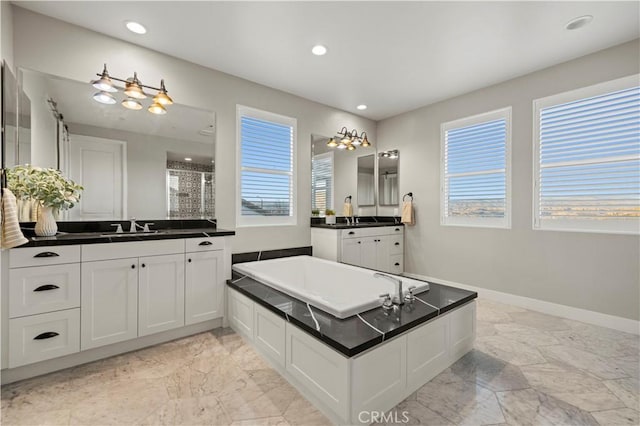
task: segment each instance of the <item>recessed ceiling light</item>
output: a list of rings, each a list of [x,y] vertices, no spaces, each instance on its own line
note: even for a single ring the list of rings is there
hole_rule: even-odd
[[[325,46],[321,45],[315,45],[312,49],[312,53],[317,56],[321,56],[326,54],[327,53],[327,49]]]
[[[593,15],[584,15],[571,20],[565,25],[565,29],[569,30],[573,30],[581,28],[585,26],[590,23],[593,19]]]
[[[133,21],[126,21],[126,25],[127,29],[134,33],[139,34],[144,34],[148,31],[147,30],[143,25],[137,22]]]
[[[367,109],[367,105],[361,104],[356,107],[359,110],[365,110]]]
[[[192,161],[192,158],[188,157],[185,157],[184,160],[188,162]]]

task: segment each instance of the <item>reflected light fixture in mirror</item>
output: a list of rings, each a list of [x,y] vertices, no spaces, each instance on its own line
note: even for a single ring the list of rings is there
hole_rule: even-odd
[[[125,80],[109,75],[106,64],[105,63],[102,73],[97,75],[99,79],[90,81],[93,86],[101,91],[94,94],[93,99],[98,102],[104,104],[114,104],[118,101],[111,93],[119,92],[113,81],[117,81],[125,83],[124,93],[126,97],[121,103],[122,106],[131,110],[141,110],[143,107],[139,100],[146,99],[147,95],[144,90],[144,88],[157,91],[150,106],[146,109],[152,114],[162,115],[167,113],[166,106],[174,104],[172,99],[168,94],[163,78],[159,88],[142,84],[137,76],[137,71],[132,77]]]
[[[368,140],[366,132],[364,131],[359,135],[355,129],[349,132],[346,127],[342,127],[342,129],[337,132],[337,136],[330,138],[327,144],[328,147],[340,149],[345,149],[351,151],[355,150],[357,146],[368,147],[372,145]],[[336,141],[336,137],[341,138],[339,143]]]

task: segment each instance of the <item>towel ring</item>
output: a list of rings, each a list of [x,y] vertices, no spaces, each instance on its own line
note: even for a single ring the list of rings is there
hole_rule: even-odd
[[[350,195],[346,197],[345,196],[344,202],[347,203],[347,199],[349,203],[351,202],[352,198],[352,196]]]
[[[406,197],[408,196],[410,197],[410,201],[413,201],[413,194],[414,193],[410,192],[408,193],[404,195],[403,194],[403,198],[402,201],[404,202]]]

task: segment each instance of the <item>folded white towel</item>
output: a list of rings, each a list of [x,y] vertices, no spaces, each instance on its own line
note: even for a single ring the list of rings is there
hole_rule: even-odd
[[[348,217],[352,217],[353,215],[353,207],[351,203],[349,202],[345,202],[343,208],[343,216]]]
[[[9,189],[5,188],[3,190],[2,204],[1,245],[4,248],[11,248],[28,243],[28,239],[24,237],[19,225],[16,199],[13,193]]]
[[[401,221],[403,224],[410,225],[415,225],[415,219],[412,201],[405,201],[404,203],[403,201],[402,212]]]

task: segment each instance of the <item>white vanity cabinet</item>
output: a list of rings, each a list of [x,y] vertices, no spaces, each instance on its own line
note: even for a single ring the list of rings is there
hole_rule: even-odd
[[[223,316],[224,274],[224,243],[223,239],[208,238],[210,239],[197,239],[187,240],[186,245],[185,302],[185,321],[187,325],[218,318]]]
[[[326,259],[400,275],[404,271],[403,258],[404,236],[404,226],[396,226],[368,227],[365,226],[347,229],[312,228],[312,243],[314,256]]]

